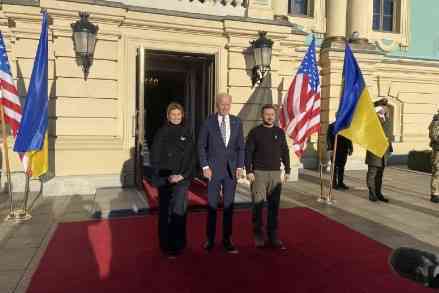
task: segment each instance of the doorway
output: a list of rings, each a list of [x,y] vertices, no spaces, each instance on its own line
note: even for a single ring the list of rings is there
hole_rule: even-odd
[[[210,55],[147,50],[144,50],[143,63],[143,74],[138,74],[138,100],[136,104],[138,116],[137,123],[137,128],[142,127],[141,131],[136,131],[136,143],[141,145],[136,149],[142,151],[137,155],[144,166],[138,166],[142,169],[135,172],[142,177],[149,177],[150,171],[149,153],[155,133],[166,121],[166,109],[170,102],[179,102],[185,108],[185,123],[190,127],[195,138],[197,138],[201,125],[214,108],[215,79],[214,56]],[[142,64],[138,64],[138,70],[142,70]],[[139,83],[143,79],[143,86]]]

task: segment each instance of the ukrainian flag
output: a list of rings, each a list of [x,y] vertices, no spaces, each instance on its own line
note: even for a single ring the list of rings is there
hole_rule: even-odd
[[[38,177],[46,173],[48,169],[48,137],[47,133],[48,123],[48,16],[46,11],[43,16],[42,28],[28,92],[25,102],[20,128],[19,128],[14,146],[14,151],[24,154],[23,161],[27,162],[25,171],[33,177]]]
[[[334,135],[337,133],[349,139],[379,157],[383,157],[387,149],[389,144],[381,124],[374,109],[373,104],[360,69],[349,45],[346,43],[343,73],[343,92],[336,118],[334,129]]]

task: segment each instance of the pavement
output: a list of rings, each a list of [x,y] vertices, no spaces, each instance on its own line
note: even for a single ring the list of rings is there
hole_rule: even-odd
[[[346,191],[334,190],[335,205],[330,205],[317,201],[321,190],[319,172],[307,170],[300,171],[299,181],[285,184],[282,195],[282,208],[301,206],[310,208],[371,238],[389,247],[410,246],[439,253],[439,205],[429,202],[430,174],[408,171],[404,166],[386,168],[384,176],[383,193],[391,201],[387,203],[369,201],[366,183],[366,171],[348,171],[344,182],[351,188]],[[135,215],[143,215],[148,213],[146,200],[142,192],[135,189],[126,189],[113,188],[109,189],[98,189],[95,195],[83,195],[46,197],[36,193],[31,195],[29,201],[32,217],[28,222],[12,223],[1,220],[0,225],[0,293],[24,293],[52,234],[59,222],[83,221],[99,217],[106,218]],[[0,219],[4,219],[9,211],[9,202],[7,194],[0,192]],[[249,195],[248,188],[244,185],[239,187],[239,201],[245,202]]]

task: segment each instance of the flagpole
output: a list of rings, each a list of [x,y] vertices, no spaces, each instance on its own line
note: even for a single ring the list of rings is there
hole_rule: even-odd
[[[332,157],[331,169],[331,173],[329,185],[329,193],[327,199],[327,203],[330,204],[334,204],[335,202],[335,201],[332,195],[332,190],[333,188],[332,183],[334,178],[335,166],[336,155],[338,139],[338,132],[335,137],[334,147]]]
[[[28,167],[25,173],[26,182],[25,183],[25,197],[23,207],[25,215],[29,218],[31,217],[27,210],[27,204],[29,196],[30,190],[30,170],[32,162],[32,156],[30,156],[29,161]]]
[[[11,217],[14,211],[14,207],[12,191],[12,187],[11,176],[9,160],[8,147],[6,131],[5,119],[4,114],[4,107],[3,103],[0,103],[0,112],[2,128],[2,132],[3,144],[5,159],[6,171],[8,186],[8,191],[10,198],[10,213]]]
[[[324,163],[323,165],[323,148],[320,143],[321,133],[321,129],[320,127],[319,134],[319,139],[318,137],[320,147],[319,154],[319,169],[320,187],[320,195],[318,199],[317,200],[318,202],[322,202],[325,201],[324,190],[324,183],[323,176],[325,165]]]

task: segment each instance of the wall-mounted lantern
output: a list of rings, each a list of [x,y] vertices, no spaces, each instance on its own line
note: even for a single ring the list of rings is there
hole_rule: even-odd
[[[93,60],[93,56],[95,48],[98,26],[90,23],[88,19],[89,15],[87,12],[79,12],[80,20],[71,25],[72,26],[73,34],[74,48],[77,58],[78,64],[82,66],[84,74],[84,79],[86,80],[88,76],[89,70]]]
[[[254,62],[254,66],[252,72],[252,81],[253,87],[257,83],[262,82],[266,74],[270,71],[271,67],[272,48],[273,42],[272,40],[266,37],[267,32],[263,31],[259,31],[259,39],[250,42],[252,46]]]

